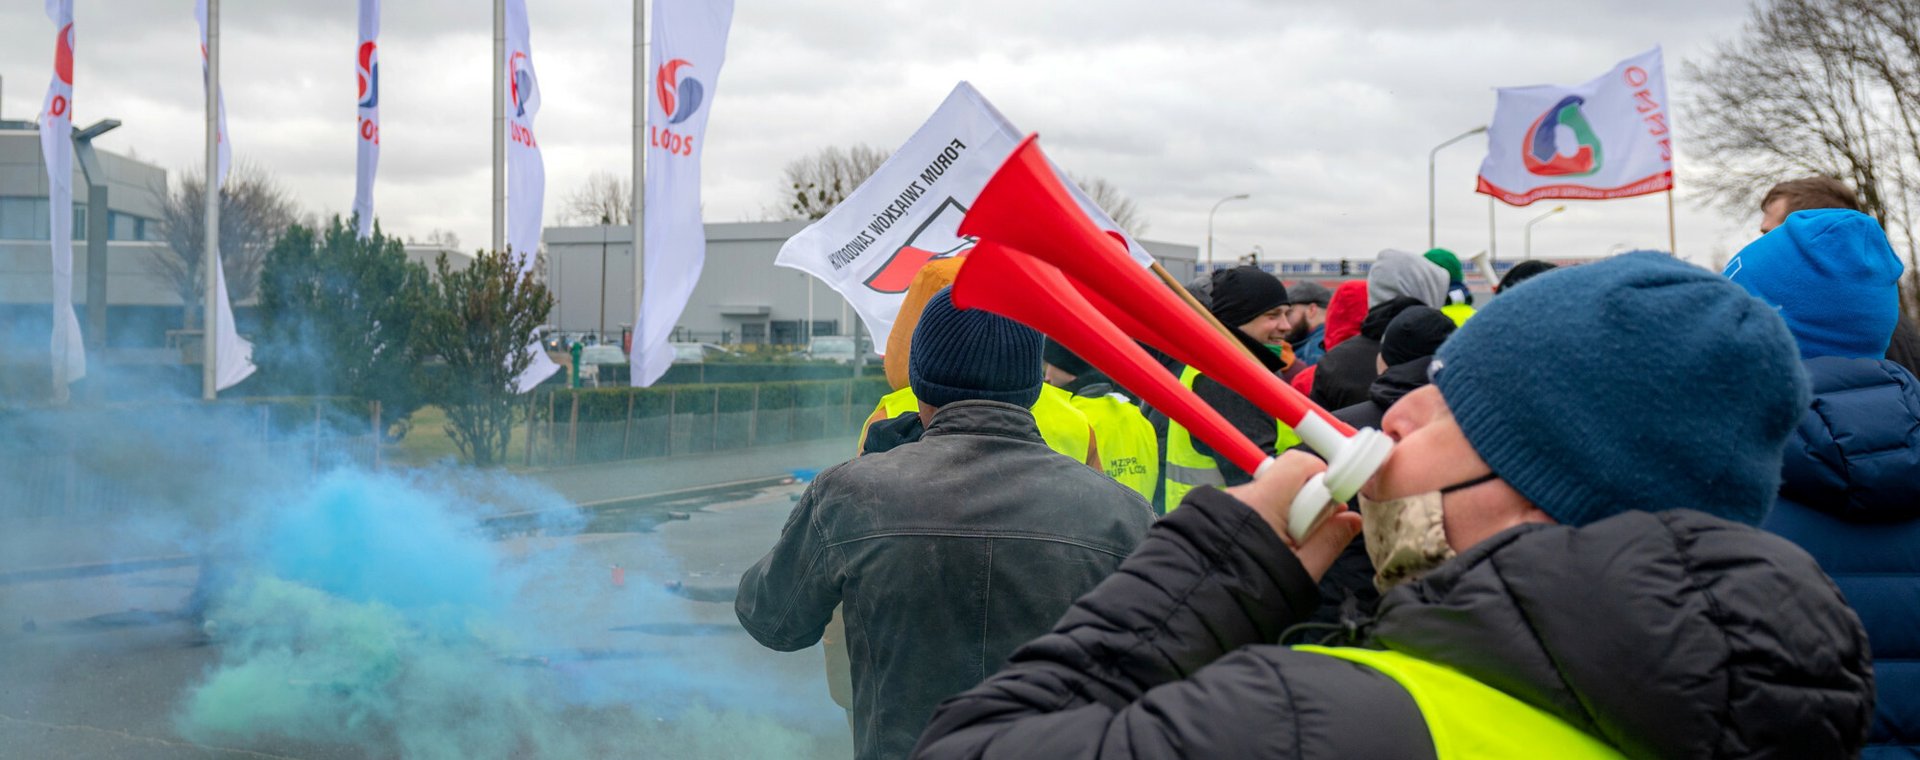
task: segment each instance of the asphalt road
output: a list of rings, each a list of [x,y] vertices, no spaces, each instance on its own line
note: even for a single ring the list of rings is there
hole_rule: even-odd
[[[690,519],[662,522],[649,531],[626,531],[618,521],[596,521],[594,533],[568,536],[523,535],[491,542],[492,550],[514,566],[537,568],[522,595],[540,602],[520,615],[545,634],[536,650],[499,652],[479,675],[532,686],[536,695],[566,686],[573,699],[552,729],[591,738],[576,755],[752,757],[775,751],[798,757],[849,757],[853,752],[843,713],[827,697],[818,647],[786,655],[761,648],[736,624],[727,596],[740,573],[775,540],[800,486],[787,486],[702,502],[658,505],[659,510],[688,512]],[[434,756],[378,723],[187,740],[183,717],[194,693],[243,633],[207,628],[179,614],[200,570],[193,566],[112,575],[0,585],[0,758],[334,758]],[[514,723],[518,716],[452,718],[449,731],[468,730],[476,722]],[[614,585],[613,565],[621,566],[626,583]],[[631,726],[649,729],[626,740]],[[590,695],[577,684],[599,684]],[[668,707],[652,701],[670,694]],[[697,701],[702,711],[681,709]]]

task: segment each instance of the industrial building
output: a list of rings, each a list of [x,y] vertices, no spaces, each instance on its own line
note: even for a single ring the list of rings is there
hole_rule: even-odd
[[[180,298],[157,258],[167,254],[158,223],[168,178],[164,169],[135,159],[92,148],[86,139],[77,139],[73,181],[73,297],[87,344],[113,346],[155,345],[164,340],[164,330],[180,323]],[[12,355],[20,350],[46,352],[50,333],[51,268],[47,173],[40,152],[39,133],[33,121],[0,121],[0,349]],[[105,216],[95,215],[94,208],[102,208]]]
[[[848,335],[857,316],[837,293],[801,271],[775,266],[774,261],[782,244],[810,222],[803,221],[706,223],[707,256],[703,272],[675,332],[674,341],[756,345],[799,345],[810,321],[812,335]],[[632,233],[629,226],[547,227],[544,232],[546,281],[557,299],[551,322],[563,334],[596,333],[616,338],[634,321]],[[1176,277],[1184,281],[1194,274],[1198,247],[1143,239],[1140,243]]]

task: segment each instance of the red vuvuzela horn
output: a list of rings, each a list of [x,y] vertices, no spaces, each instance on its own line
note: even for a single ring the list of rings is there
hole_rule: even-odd
[[[1224,457],[1248,473],[1254,473],[1271,459],[1217,412],[1171,376],[1079,293],[1056,267],[989,241],[982,241],[971,251],[952,288],[954,305],[964,309],[979,308],[1018,321],[1049,336],[1106,373],[1119,384],[1175,419]]]
[[[1072,282],[1087,301],[1130,333],[1221,382],[1295,430],[1308,445],[1328,460],[1329,470],[1324,482],[1333,497],[1344,502],[1384,462],[1392,443],[1376,431],[1357,432],[1281,381],[1209,325],[1133,261],[1078,208],[1039,149],[1035,136],[1028,136],[988,181],[959,227],[959,233],[1000,244],[1054,266]]]

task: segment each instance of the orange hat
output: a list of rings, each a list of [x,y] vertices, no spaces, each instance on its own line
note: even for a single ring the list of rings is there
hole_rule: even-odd
[[[954,257],[933,260],[920,269],[913,278],[886,341],[886,350],[883,361],[886,376],[891,388],[897,390],[909,386],[908,361],[912,336],[926,305],[933,296],[953,283],[964,258]]]

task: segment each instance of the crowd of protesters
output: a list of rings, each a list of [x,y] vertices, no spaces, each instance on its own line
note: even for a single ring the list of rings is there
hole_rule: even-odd
[[[1920,751],[1920,334],[1901,304],[1902,265],[1881,227],[1838,181],[1815,178],[1783,183],[1763,198],[1761,234],[1716,274],[1661,254],[1633,253],[1570,267],[1521,261],[1477,304],[1451,251],[1381,251],[1364,280],[1289,285],[1251,265],[1217,271],[1189,287],[1201,307],[1258,363],[1351,426],[1381,429],[1396,446],[1354,501],[1300,540],[1287,534],[1289,503],[1323,464],[1288,427],[1230,386],[1166,359],[1168,371],[1277,462],[1250,475],[1065,348],[1010,319],[954,307],[949,287],[965,258],[934,261],[914,279],[887,347],[888,394],[868,420],[854,459],[821,473],[803,495],[771,551],[742,577],[736,607],[742,626],[765,646],[788,652],[825,642],[830,690],[848,713],[858,757],[1617,758],[1916,756]]]

